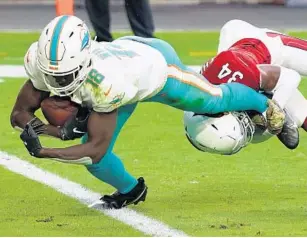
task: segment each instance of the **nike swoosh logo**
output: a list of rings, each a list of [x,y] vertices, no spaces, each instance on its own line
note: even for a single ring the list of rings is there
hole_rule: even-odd
[[[108,96],[109,95],[112,88],[112,83],[110,87],[106,92],[103,92],[105,96]]]
[[[76,128],[73,128],[73,132],[75,133],[84,134],[85,132],[80,131]]]

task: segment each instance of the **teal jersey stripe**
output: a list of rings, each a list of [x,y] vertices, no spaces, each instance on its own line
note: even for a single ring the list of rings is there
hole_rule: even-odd
[[[53,65],[57,65],[57,56],[59,41],[60,35],[62,30],[65,23],[69,17],[70,16],[64,15],[66,16],[62,16],[58,21],[54,29],[53,34],[51,39],[50,48],[50,64]]]

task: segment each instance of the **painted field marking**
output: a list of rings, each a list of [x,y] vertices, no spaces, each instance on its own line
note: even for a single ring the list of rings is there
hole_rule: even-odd
[[[57,191],[77,200],[83,204],[89,206],[98,200],[101,194],[92,191],[84,187],[79,184],[60,177],[57,175],[39,168],[34,165],[15,156],[2,151],[0,151],[0,165],[9,170],[15,173],[22,175],[27,178],[49,186]],[[163,237],[185,237],[189,236],[182,231],[174,229],[163,223],[154,219],[144,215],[131,209],[125,208],[118,210],[109,210],[103,209],[98,206],[92,208],[110,217],[128,225],[135,229],[140,231],[147,235]]]

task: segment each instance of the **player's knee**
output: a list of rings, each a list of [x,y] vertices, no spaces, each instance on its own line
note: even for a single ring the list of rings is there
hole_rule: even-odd
[[[96,165],[95,164],[97,165],[98,164],[102,161],[105,156],[104,154],[104,156],[92,158],[92,164]]]
[[[112,153],[108,152],[102,156],[98,158],[92,159],[92,163],[91,165],[87,165],[86,168],[90,171],[92,171],[100,168],[104,165],[102,164],[108,164],[110,159],[112,158]]]
[[[88,170],[92,170],[99,167],[104,158],[105,158],[109,155],[105,154],[104,156],[97,158],[92,158],[92,164],[88,165],[86,165],[86,166]]]

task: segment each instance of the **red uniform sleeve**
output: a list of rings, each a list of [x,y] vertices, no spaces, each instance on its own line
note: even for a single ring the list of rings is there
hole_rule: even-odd
[[[213,60],[208,62],[203,66],[202,71],[203,76],[211,83],[217,85],[225,83],[235,82],[243,84],[252,88],[258,91],[260,87],[260,73],[255,62],[249,59],[248,55],[245,54],[245,52],[234,52],[229,50],[219,53]]]

